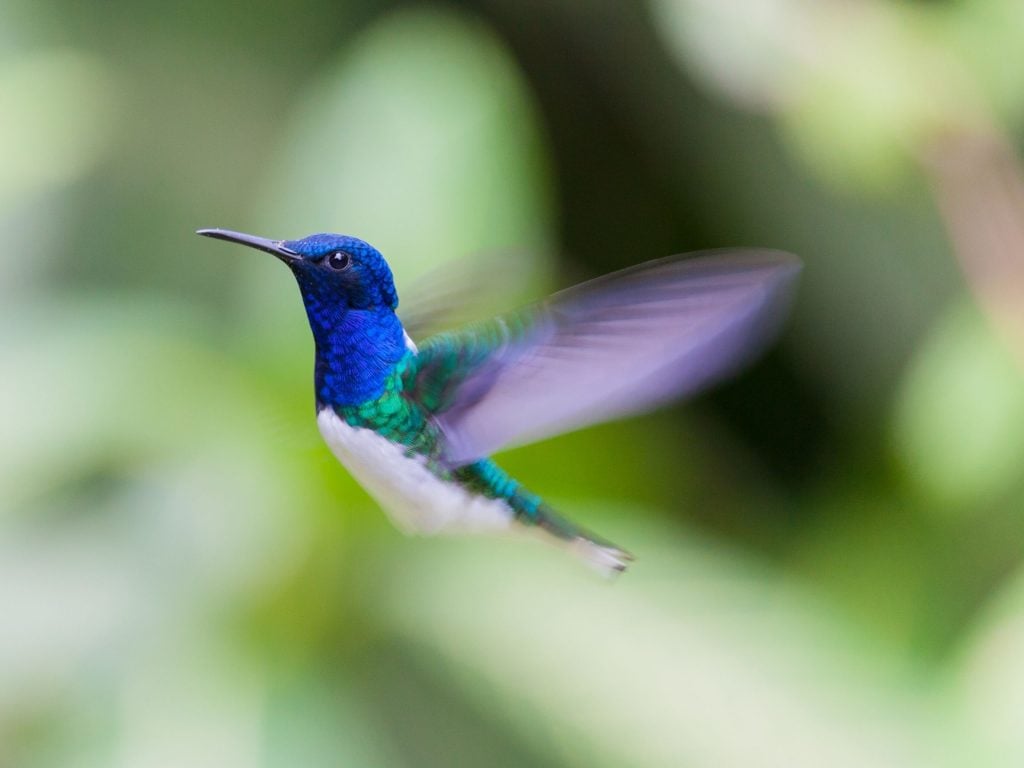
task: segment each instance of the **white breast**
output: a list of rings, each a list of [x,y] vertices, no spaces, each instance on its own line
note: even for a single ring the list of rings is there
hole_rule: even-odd
[[[390,442],[370,429],[351,427],[328,407],[319,412],[317,419],[322,436],[337,458],[404,531],[425,534],[508,529],[512,523],[513,513],[507,503],[469,492],[457,484],[442,480],[429,471],[423,458],[406,456],[403,447]]]

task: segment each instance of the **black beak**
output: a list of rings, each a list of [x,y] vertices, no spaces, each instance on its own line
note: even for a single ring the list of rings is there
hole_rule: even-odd
[[[215,228],[197,230],[196,234],[226,241],[237,243],[269,253],[288,263],[296,261],[301,258],[297,253],[283,246],[281,240],[272,240],[242,233]]]

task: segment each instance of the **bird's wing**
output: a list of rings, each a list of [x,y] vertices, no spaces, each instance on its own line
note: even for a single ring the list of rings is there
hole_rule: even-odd
[[[430,267],[405,286],[399,285],[401,300],[398,313],[406,332],[413,338],[422,338],[463,325],[481,316],[498,303],[504,308],[516,307],[515,297],[523,297],[530,282],[538,276],[538,269],[532,265],[529,255],[504,252],[487,252],[464,259],[450,260]],[[525,269],[517,269],[515,265],[525,263],[529,266]]]
[[[735,250],[661,259],[614,273],[563,291],[540,304],[425,341],[420,350],[412,396],[431,413],[446,437],[445,459],[452,467],[468,463],[510,444],[522,444],[587,425],[649,410],[667,401],[691,393],[733,372],[762,348],[778,328],[801,263],[796,257],[779,251]]]

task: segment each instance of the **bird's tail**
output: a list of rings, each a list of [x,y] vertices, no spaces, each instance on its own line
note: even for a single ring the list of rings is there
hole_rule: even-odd
[[[525,489],[491,460],[485,459],[455,470],[459,480],[489,497],[503,499],[513,511],[516,521],[529,527],[542,530],[592,567],[609,577],[623,572],[634,558],[630,553],[594,535],[561,516],[538,496]]]
[[[606,576],[613,576],[625,571],[634,558],[629,552],[613,544],[594,535],[561,516],[546,504],[541,504],[535,511],[530,522],[551,535],[585,563]]]

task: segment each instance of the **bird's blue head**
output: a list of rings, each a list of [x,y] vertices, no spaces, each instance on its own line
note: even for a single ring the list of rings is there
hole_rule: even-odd
[[[271,253],[289,266],[296,278],[307,306],[307,310],[333,308],[337,310],[395,310],[398,300],[391,271],[380,252],[365,241],[350,236],[326,233],[314,234],[298,240],[272,240],[221,229],[199,230],[199,234],[241,244]]]
[[[316,381],[318,402],[344,405],[365,402],[379,395],[394,367],[407,350],[402,326],[395,312],[398,300],[391,271],[381,254],[365,241],[349,236],[334,234],[314,234],[298,240],[273,240],[221,229],[203,229],[198,234],[241,244],[270,253],[285,263],[292,271],[299,285],[317,348]]]

